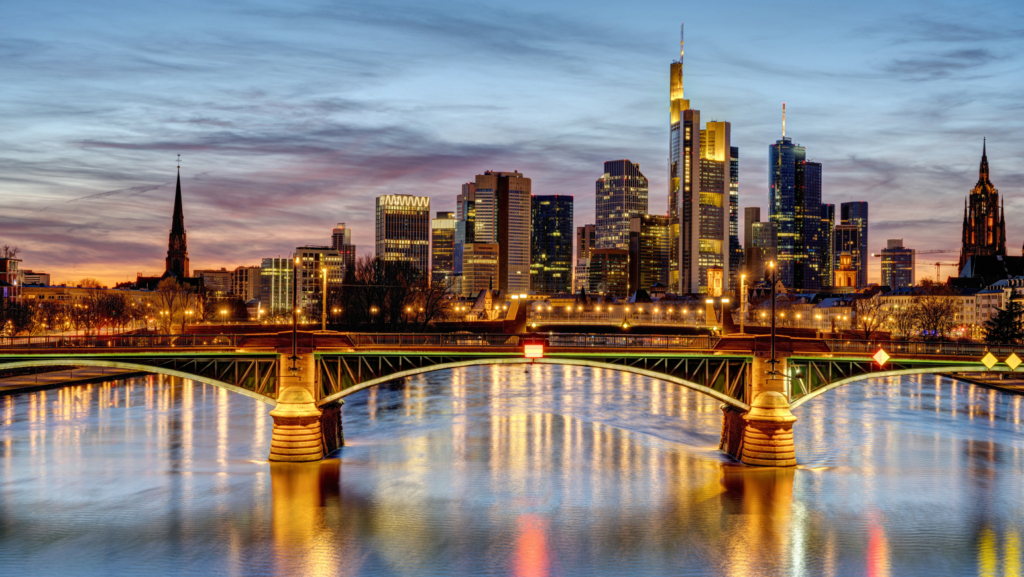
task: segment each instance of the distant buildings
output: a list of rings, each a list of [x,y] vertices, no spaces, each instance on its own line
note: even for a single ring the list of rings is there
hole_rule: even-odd
[[[420,197],[409,195],[384,195],[376,198],[376,237],[375,248],[376,256],[386,261],[409,262],[425,276],[429,270],[430,216],[430,197]]]
[[[21,300],[23,283],[20,277],[20,272],[19,268],[20,258],[0,258],[0,297],[3,301],[14,300]]]
[[[431,222],[431,277],[433,281],[442,282],[446,281],[454,275],[454,250],[456,227],[455,213],[451,212],[439,211]]]
[[[590,258],[590,253],[596,246],[596,224],[587,224],[585,225],[576,227],[576,259]]]
[[[26,286],[32,285],[35,286],[49,286],[51,283],[51,276],[47,273],[39,271],[39,272],[31,270],[22,270],[22,284]]]
[[[854,259],[854,265],[857,271],[857,287],[862,288],[868,286],[867,260],[869,256],[868,244],[868,202],[847,202],[841,204],[841,225],[855,225],[858,229],[858,246],[852,252]]]
[[[327,246],[303,246],[295,249],[295,257],[299,264],[298,288],[299,307],[311,316],[319,316],[322,307],[325,284],[327,291],[342,284],[344,277],[344,262],[339,252],[331,247]]]
[[[769,147],[769,197],[771,221],[777,225],[778,278],[787,287],[797,290],[818,290],[829,283],[822,283],[821,202],[822,167],[820,163],[806,161],[806,148],[795,144],[785,134],[785,121],[783,121],[783,137]]]
[[[346,227],[345,223],[339,223],[332,231],[332,240],[331,247],[340,253],[345,269],[345,275],[351,270],[354,271],[356,260],[356,246],[352,241],[352,230]]]
[[[820,277],[823,288],[832,284],[834,280],[834,272],[836,264],[836,259],[834,253],[835,204],[821,204],[821,227],[819,232],[820,246]]]
[[[632,294],[639,290],[649,291],[656,283],[667,287],[669,278],[669,262],[671,251],[671,223],[668,216],[643,215],[643,216],[631,218],[629,240],[629,279],[628,292]]]
[[[914,286],[915,282],[915,250],[904,247],[902,239],[888,239],[886,248],[881,251],[881,285],[896,289]]]
[[[861,231],[859,226],[855,224],[841,224],[834,227],[833,238],[833,251],[836,261],[834,286],[841,287],[852,286],[856,288],[859,282],[859,271],[862,266],[861,248],[862,244],[860,238]],[[844,252],[850,258],[848,268],[840,266],[840,259]],[[855,272],[852,284],[840,284],[840,278],[845,282],[850,271]],[[840,277],[841,267],[844,274]]]
[[[611,295],[618,298],[626,298],[628,294],[629,266],[628,262],[629,254],[628,250],[614,249],[594,249],[591,254],[588,277],[589,285],[588,293],[604,295]]]
[[[979,171],[979,179],[965,201],[962,238],[962,247],[959,261],[958,270],[964,269],[969,258],[981,256],[1006,256],[1006,246],[1005,215],[998,191],[990,181],[986,145],[983,140],[983,151]]]
[[[772,222],[758,222],[751,225],[751,248],[748,254],[747,268],[750,281],[766,278],[768,274],[767,269],[769,263],[778,261],[777,237],[777,225]]]
[[[757,267],[752,267],[753,251],[753,235],[752,228],[755,223],[761,222],[761,214],[760,207],[744,207],[744,221],[743,225],[744,229],[743,245],[744,257],[744,270],[750,279],[760,278],[760,273],[754,274]]]
[[[540,294],[555,294],[569,292],[572,288],[573,248],[572,244],[573,226],[573,197],[569,195],[540,195],[532,197],[531,236],[531,290]]]
[[[495,243],[471,243],[464,246],[461,283],[461,295],[467,297],[477,297],[482,290],[492,289],[499,272],[499,246]]]
[[[222,267],[219,269],[200,269],[193,271],[194,276],[202,279],[203,286],[207,291],[219,296],[224,296],[231,292],[231,272]]]
[[[292,281],[295,264],[292,258],[278,258],[262,258],[260,274],[261,285],[260,294],[261,308],[267,314],[273,316],[290,314],[292,307]]]
[[[506,294],[526,294],[530,291],[531,225],[531,180],[519,172],[501,172],[487,171],[482,175],[477,175],[475,183],[475,242],[497,243],[499,252],[499,269],[494,288]]]
[[[639,165],[626,160],[616,160],[604,162],[604,174],[595,182],[596,196],[595,204],[596,210],[596,247],[628,250],[630,222],[631,218],[647,214],[648,210],[648,179],[640,172]]]
[[[257,266],[240,266],[230,273],[230,292],[244,301],[248,301],[254,299],[259,299],[261,295],[261,267]]]

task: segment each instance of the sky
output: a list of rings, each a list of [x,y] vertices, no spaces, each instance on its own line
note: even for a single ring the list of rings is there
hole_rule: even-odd
[[[431,196],[431,211],[453,210],[460,185],[486,170],[518,170],[532,179],[533,194],[573,194],[576,226],[594,222],[594,184],[607,160],[630,158],[650,180],[649,212],[666,213],[670,63],[678,57],[679,25],[686,23],[685,92],[704,120],[730,120],[733,143],[740,148],[740,207],[759,206],[767,218],[767,147],[781,136],[781,104],[787,102],[787,134],[823,166],[823,203],[868,200],[872,253],[894,237],[919,250],[959,249],[964,199],[976,181],[983,137],[987,138],[992,180],[1005,199],[1009,255],[1021,255],[1024,227],[1024,3],[1014,2],[548,2],[421,2],[185,1],[163,2],[0,2],[0,243],[20,246],[23,268],[50,272],[54,284],[93,276],[108,284],[163,272],[179,153],[191,269],[258,265],[262,257],[286,256],[298,246],[330,243],[331,228],[342,221],[352,228],[360,253],[373,252],[374,198],[385,193]],[[934,261],[957,262],[957,253],[919,256],[918,278],[934,275]],[[874,259],[868,277],[877,282],[880,267]]]

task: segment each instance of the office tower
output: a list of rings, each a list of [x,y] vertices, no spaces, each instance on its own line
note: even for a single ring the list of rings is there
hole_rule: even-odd
[[[867,260],[869,256],[868,246],[868,203],[864,201],[841,203],[841,225],[856,225],[859,231],[858,241],[859,245],[851,253],[853,257],[853,263],[857,271],[857,288],[867,287],[868,281]]]
[[[375,250],[377,258],[387,261],[401,261],[410,263],[423,274],[427,274],[429,269],[430,201],[429,197],[420,197],[409,195],[384,195],[376,198],[376,235]]]
[[[628,264],[629,254],[628,250],[614,249],[595,249],[591,254],[588,273],[589,287],[588,294],[610,295],[620,298],[626,298],[628,294]]]
[[[576,227],[576,259],[589,258],[591,252],[596,246],[596,224],[587,224],[582,226]]]
[[[499,246],[495,243],[469,243],[464,246],[463,259],[463,271],[461,281],[461,295],[468,297],[475,297],[479,295],[480,291],[493,288],[499,269]]]
[[[753,251],[754,249],[752,228],[754,224],[761,222],[760,217],[760,207],[744,207],[744,236],[743,240],[744,260],[744,270],[750,279],[760,278],[760,273],[755,273],[759,268],[759,261]]]
[[[475,242],[475,182],[463,184],[461,193],[457,196],[456,209],[456,225],[453,246],[453,275],[457,277],[462,276],[463,246]]]
[[[183,221],[183,209],[180,180],[180,165],[178,168],[171,229],[169,235],[168,249],[165,264],[165,271],[163,278],[171,277],[181,279],[189,276],[189,262],[186,233]]]
[[[731,263],[730,214],[733,162],[739,156],[730,143],[730,126],[728,122],[709,122],[703,131],[700,127],[700,111],[691,109],[683,89],[683,44],[681,40],[679,61],[670,65],[670,147],[669,170],[669,215],[671,219],[672,251],[670,258],[670,286],[682,293],[700,293],[714,296],[730,290]]]
[[[999,193],[990,180],[986,144],[983,140],[983,151],[979,171],[979,178],[965,202],[962,236],[962,249],[957,270],[963,269],[968,259],[972,256],[1006,255],[1005,215],[999,197]]]
[[[772,222],[758,222],[751,225],[751,248],[749,252],[750,260],[746,265],[750,281],[768,277],[767,268],[769,263],[778,261],[777,246],[777,225]]]
[[[326,271],[326,287],[329,292],[343,283],[345,268],[341,254],[330,246],[303,246],[295,249],[295,256],[299,262],[298,275],[298,283],[299,307],[309,316],[319,318],[323,300],[323,292],[325,281],[324,275]]]
[[[353,243],[351,229],[346,227],[345,223],[340,223],[332,231],[332,248],[338,251],[342,258],[346,271],[355,269],[356,253],[356,247]]]
[[[292,300],[292,282],[294,266],[293,258],[263,258],[260,269],[261,290],[260,294],[261,308],[266,315],[273,316],[290,315]]]
[[[453,274],[453,260],[456,225],[455,212],[439,211],[431,222],[431,277],[433,281],[446,282]]]
[[[821,164],[806,161],[806,148],[795,144],[785,134],[785,120],[783,120],[783,137],[769,148],[770,213],[772,222],[776,223],[778,233],[778,277],[786,287],[796,290],[819,290],[822,285],[820,273],[821,244]]]
[[[626,160],[616,160],[604,162],[604,173],[596,182],[596,220],[597,248],[605,248],[628,249],[630,218],[648,213],[648,180],[640,171],[638,165]]]
[[[531,180],[516,172],[501,172],[487,171],[482,175],[477,175],[475,183],[475,242],[495,243],[499,245],[499,271],[493,288],[501,290],[503,294],[526,294],[530,289]]]
[[[835,218],[835,204],[821,204],[821,226],[819,230],[819,242],[820,250],[819,254],[820,278],[822,287],[831,286],[834,279],[834,275],[835,261],[833,252],[834,240]]]
[[[730,149],[729,184],[729,248],[730,252],[729,261],[729,286],[736,288],[740,287],[739,277],[743,264],[744,252],[739,239],[739,158],[739,148],[731,145]]]
[[[248,301],[254,299],[259,299],[261,295],[261,266],[240,266],[230,273],[230,292],[244,301]]]
[[[550,295],[569,292],[572,287],[573,249],[571,240],[573,227],[573,197],[569,195],[543,195],[532,197],[531,236],[531,290],[537,293]]]
[[[669,275],[669,262],[671,250],[671,224],[668,216],[643,215],[630,220],[629,251],[629,282],[628,291],[631,295],[639,289],[648,291],[657,283],[667,287]]]
[[[903,239],[888,239],[886,248],[881,251],[881,284],[894,289],[915,286],[915,270],[916,250],[903,247]]]
[[[859,282],[859,272],[862,266],[861,239],[860,227],[856,224],[840,224],[835,226],[834,231],[833,253],[835,260],[835,286],[852,286],[856,288]],[[839,285],[840,258],[844,252],[850,257],[849,270],[853,270],[856,274],[852,285]],[[846,268],[843,272],[848,272]]]

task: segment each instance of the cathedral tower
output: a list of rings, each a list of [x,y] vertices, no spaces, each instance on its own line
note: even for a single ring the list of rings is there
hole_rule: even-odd
[[[963,225],[962,248],[958,268],[962,270],[968,259],[973,256],[1006,255],[1005,216],[998,192],[989,179],[989,168],[986,151],[986,145],[983,140],[983,153],[980,165],[978,182],[971,191],[966,201]]]

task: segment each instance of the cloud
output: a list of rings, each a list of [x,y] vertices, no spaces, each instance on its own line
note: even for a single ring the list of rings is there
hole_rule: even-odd
[[[954,74],[969,70],[979,69],[1000,58],[987,49],[974,48],[948,51],[940,54],[932,54],[903,59],[894,60],[884,67],[887,72],[912,80],[931,80],[949,77]]]

